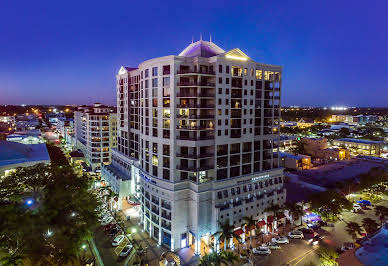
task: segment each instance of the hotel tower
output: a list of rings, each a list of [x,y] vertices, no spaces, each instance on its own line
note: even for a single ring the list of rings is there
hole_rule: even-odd
[[[190,246],[198,253],[204,246],[217,247],[218,240],[210,236],[219,229],[219,223],[229,222],[235,226],[237,232],[245,236],[247,229],[242,227],[244,216],[253,216],[268,231],[273,222],[263,210],[274,204],[284,204],[287,194],[283,186],[283,171],[279,164],[276,142],[279,138],[281,76],[283,67],[255,62],[238,48],[225,51],[214,43],[201,40],[192,43],[179,54],[155,58],[141,63],[137,68],[121,67],[117,75],[117,116],[118,148],[112,151],[112,163],[102,168],[102,176],[121,195],[127,195],[140,201],[139,215],[141,226],[160,244],[167,246],[172,250]]]

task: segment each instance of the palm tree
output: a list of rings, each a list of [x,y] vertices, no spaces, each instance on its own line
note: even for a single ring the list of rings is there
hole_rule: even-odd
[[[375,214],[379,219],[382,226],[382,224],[386,216],[388,216],[388,209],[387,207],[378,205],[379,206],[375,206]]]
[[[373,233],[377,230],[379,225],[378,224],[376,221],[370,218],[364,218],[362,221],[362,225],[367,233],[368,235]]]
[[[24,265],[23,261],[24,259],[24,257],[23,256],[16,253],[12,253],[14,254],[8,254],[0,259],[0,264],[3,265],[8,265],[13,266]]]
[[[346,223],[346,230],[348,234],[352,237],[353,241],[354,242],[357,237],[357,235],[361,235],[362,232],[361,227],[357,222],[348,222],[350,223]]]
[[[272,205],[269,207],[268,207],[263,211],[267,212],[272,213],[274,217],[275,222],[277,225],[277,216],[278,218],[279,214],[282,214],[283,212],[283,208],[281,207],[278,204]]]
[[[301,205],[294,203],[286,203],[286,208],[289,212],[289,214],[291,218],[291,228],[293,228],[294,222],[297,219],[301,218],[301,225],[302,223],[302,217],[304,213],[303,208]]]
[[[250,233],[249,235],[250,239],[250,248],[252,248],[252,227],[255,227],[256,225],[256,220],[252,218],[254,217],[252,216],[248,217],[248,216],[244,217],[243,218],[244,222],[245,230],[249,229]]]
[[[225,223],[219,222],[219,224],[220,230],[213,234],[213,236],[217,237],[218,236],[220,240],[224,241],[224,251],[226,251],[227,241],[234,238],[238,240],[238,241],[240,240],[240,236],[235,233],[234,230],[234,226],[229,224],[229,220]]]
[[[229,262],[232,266],[233,265],[239,261],[239,257],[234,253],[229,251],[221,251],[220,255],[221,259],[221,262],[227,265],[229,265]]]

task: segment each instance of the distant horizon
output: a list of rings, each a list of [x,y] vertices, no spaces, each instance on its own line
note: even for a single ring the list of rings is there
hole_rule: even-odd
[[[286,0],[257,2],[245,1],[236,5],[235,1],[225,0],[207,1],[198,18],[198,8],[203,6],[196,1],[122,1],[100,4],[90,0],[78,1],[69,0],[60,2],[45,2],[23,1],[22,7],[18,1],[3,1],[0,24],[8,27],[0,27],[0,34],[5,41],[0,42],[0,104],[77,104],[99,102],[111,105],[116,101],[115,77],[121,66],[137,67],[142,62],[154,58],[178,54],[194,41],[201,39],[208,41],[212,35],[212,41],[225,51],[238,48],[256,62],[282,66],[281,104],[285,105],[312,106],[334,105],[349,106],[386,106],[388,97],[388,77],[386,73],[388,58],[388,41],[386,11],[388,7],[388,1],[377,0],[367,4],[363,1],[352,1],[351,5],[345,1],[302,1],[297,4]]]

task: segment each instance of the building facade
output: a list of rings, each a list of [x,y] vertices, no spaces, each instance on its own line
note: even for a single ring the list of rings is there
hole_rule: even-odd
[[[103,178],[111,180],[122,175],[131,180],[134,196],[141,202],[140,219],[145,231],[158,242],[175,250],[192,245],[197,254],[204,244],[217,246],[217,238],[211,244],[210,235],[217,231],[219,222],[229,222],[242,232],[243,216],[252,216],[271,226],[264,209],[274,204],[284,204],[287,194],[283,186],[283,173],[278,156],[273,152],[277,150],[275,142],[279,137],[281,77],[282,67],[255,62],[239,49],[225,51],[213,43],[202,40],[191,44],[178,55],[160,57],[143,62],[136,68],[121,67],[117,76],[118,149],[113,151],[112,164],[103,168]],[[117,169],[112,171],[107,168]]]
[[[81,106],[79,110],[74,112],[74,132],[76,140],[76,145],[84,154],[86,160],[91,167],[93,171],[97,171],[101,170],[101,164],[109,164],[111,160],[111,149],[116,148],[117,140],[117,114],[113,112],[112,108],[97,103],[92,107]]]
[[[349,149],[353,156],[354,155],[365,155],[380,156],[381,152],[382,152],[383,142],[381,141],[375,141],[360,139],[346,138],[343,138],[339,139],[333,140],[333,145],[339,147],[343,147]]]

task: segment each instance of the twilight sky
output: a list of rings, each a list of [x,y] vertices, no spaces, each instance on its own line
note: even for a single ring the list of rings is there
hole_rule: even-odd
[[[136,67],[140,62],[151,58],[180,53],[191,41],[192,35],[197,41],[201,32],[206,41],[212,33],[213,42],[225,50],[238,47],[257,62],[283,65],[283,82],[282,105],[321,105],[374,106],[388,106],[388,0],[318,1],[305,0],[295,1],[159,1],[138,1],[132,0],[96,1],[82,0],[52,1],[52,0],[0,1],[0,104],[88,104],[98,101],[108,104],[115,104],[115,93],[114,84],[115,74],[121,65]]]

